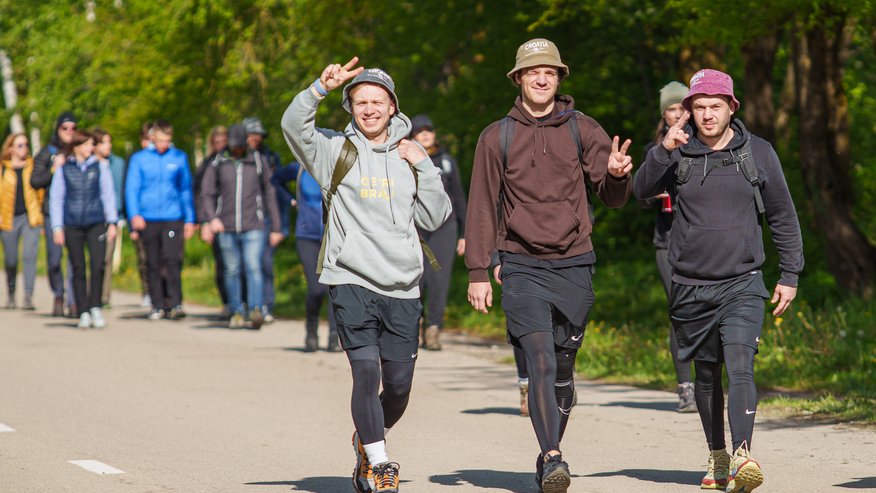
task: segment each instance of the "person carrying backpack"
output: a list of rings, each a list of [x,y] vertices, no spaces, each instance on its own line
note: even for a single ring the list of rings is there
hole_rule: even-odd
[[[415,227],[434,232],[451,215],[451,205],[438,171],[422,146],[407,139],[411,129],[410,119],[400,112],[393,79],[382,69],[357,67],[357,56],[344,65],[329,64],[318,79],[296,96],[281,118],[284,135],[294,155],[321,187],[325,197],[325,231],[318,269],[322,269],[319,282],[328,285],[342,346],[351,364],[353,384],[351,409],[356,430],[352,438],[358,459],[352,481],[356,492],[371,492],[368,477],[373,468],[374,491],[381,493],[397,492],[399,487],[399,464],[390,461],[385,448],[385,430],[394,427],[407,407],[418,351],[419,319],[422,308],[418,284],[423,272],[423,253]],[[314,120],[320,100],[349,80],[343,91],[343,108],[352,114],[352,120],[342,132],[316,127]]]
[[[682,104],[687,111],[650,152],[634,179],[634,193],[638,199],[652,197],[668,189],[672,191],[675,211],[668,256],[673,270],[669,312],[677,335],[680,362],[694,361],[696,403],[710,451],[708,470],[700,485],[704,488],[748,493],[763,482],[763,472],[750,453],[757,402],[754,368],[764,317],[764,300],[769,298],[760,269],[765,259],[762,237],[762,221],[769,225],[779,256],[780,277],[770,301],[777,304],[772,315],[781,316],[796,296],[798,277],[804,266],[802,239],[796,211],[778,157],[769,143],[750,133],[734,114],[741,106],[734,95],[732,77],[711,68],[694,73]],[[725,449],[722,367],[728,369],[728,412],[732,441],[732,458]],[[692,115],[695,126],[685,128]]]
[[[523,350],[529,375],[528,409],[540,449],[536,462],[536,481],[545,493],[565,493],[571,482],[570,470],[559,448],[573,404],[575,356],[582,343],[587,317],[594,300],[592,274],[596,259],[592,243],[588,182],[606,206],[622,207],[630,196],[632,161],[626,153],[630,140],[620,146],[618,136],[613,141],[596,121],[576,111],[571,96],[558,94],[561,81],[570,74],[553,42],[538,38],[519,46],[515,66],[506,74],[521,90],[507,117],[488,126],[479,137],[473,167],[466,224],[466,264],[469,271],[468,299],[474,309],[485,313],[492,304],[492,288],[488,276],[493,251],[498,251],[498,269],[509,342]]]

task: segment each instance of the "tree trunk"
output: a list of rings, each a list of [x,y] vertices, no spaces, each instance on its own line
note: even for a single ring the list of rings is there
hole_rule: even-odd
[[[853,221],[854,190],[850,170],[848,103],[842,84],[843,67],[846,61],[853,23],[847,16],[831,14],[820,19],[831,19],[830,26],[822,20],[817,24],[804,27],[800,23],[793,44],[793,52],[797,100],[799,112],[801,167],[816,228],[825,238],[828,267],[840,287],[868,298],[872,296],[876,271],[876,250]]]
[[[777,29],[764,35],[751,39],[742,45],[742,53],[745,67],[744,72],[744,104],[742,108],[745,115],[745,124],[751,132],[774,144],[775,140],[775,125],[776,121],[775,108],[773,100],[773,83],[772,78],[775,59],[781,32]]]

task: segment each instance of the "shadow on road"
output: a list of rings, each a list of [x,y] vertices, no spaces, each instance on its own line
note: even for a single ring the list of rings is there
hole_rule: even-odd
[[[257,482],[244,483],[248,486],[291,486],[293,491],[309,492],[314,493],[339,492],[350,491],[352,488],[350,477],[312,477],[299,480]],[[402,480],[402,484],[411,482]]]
[[[876,477],[870,477],[866,478],[854,478],[856,480],[845,483],[835,485],[835,486],[844,488],[855,489],[876,489]]]
[[[617,402],[613,402],[604,404],[599,404],[600,407],[622,407],[626,408],[676,412],[677,402],[671,401],[621,401]]]
[[[78,329],[78,321],[71,320],[66,322],[56,322],[48,323],[44,324],[45,327],[50,328]]]
[[[528,473],[486,470],[462,470],[454,473],[441,475],[434,475],[430,477],[430,482],[446,486],[473,486],[488,489],[499,489],[515,493],[533,493],[539,490],[534,481],[534,473]]]
[[[465,410],[461,411],[462,414],[483,415],[493,414],[506,415],[520,415],[520,409],[512,407],[489,407],[487,408],[477,409],[473,409]]]
[[[586,477],[604,477],[623,476],[656,483],[668,483],[684,485],[699,485],[703,475],[702,471],[657,470],[654,469],[626,469],[618,471],[597,473],[586,475]]]
[[[757,425],[759,429],[776,430],[790,428],[809,428],[827,425],[835,425],[840,423],[837,420],[829,418],[822,418],[810,415],[808,416],[792,416],[780,418],[772,418],[759,421]]]

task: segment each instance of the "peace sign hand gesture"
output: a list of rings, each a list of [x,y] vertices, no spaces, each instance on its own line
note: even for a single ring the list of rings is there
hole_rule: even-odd
[[[627,155],[627,151],[632,142],[628,138],[619,149],[619,137],[615,136],[612,142],[612,147],[608,162],[608,172],[616,178],[622,178],[628,174],[633,168],[631,156]]]
[[[331,91],[341,86],[348,80],[353,78],[357,75],[364,71],[364,67],[353,68],[359,63],[359,58],[355,56],[344,65],[336,64],[329,65],[325,68],[320,77],[320,82],[326,91]]]
[[[690,135],[685,132],[684,128],[690,117],[690,112],[685,111],[681,118],[668,130],[666,135],[663,140],[662,144],[665,149],[670,152],[681,146],[683,144],[687,144]]]

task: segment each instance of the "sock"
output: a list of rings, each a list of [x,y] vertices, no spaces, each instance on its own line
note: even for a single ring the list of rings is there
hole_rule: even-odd
[[[368,459],[372,466],[384,463],[389,461],[386,451],[385,444],[385,439],[380,441],[363,445]]]
[[[522,387],[528,386],[529,384],[529,379],[527,378],[518,378],[518,385]]]

